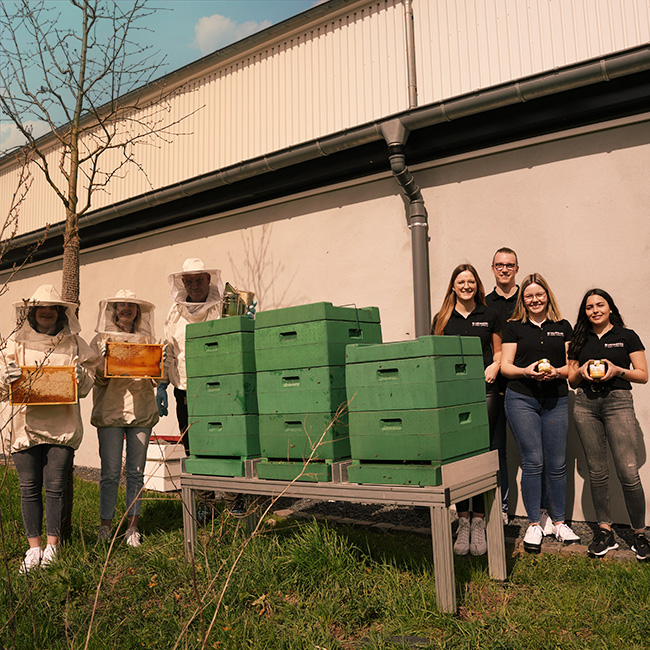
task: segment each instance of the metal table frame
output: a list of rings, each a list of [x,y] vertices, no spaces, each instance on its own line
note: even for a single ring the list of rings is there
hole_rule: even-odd
[[[246,477],[222,477],[181,473],[185,552],[189,562],[194,556],[197,535],[195,490],[208,490],[275,497],[283,496],[296,498],[430,507],[433,555],[438,609],[447,613],[456,613],[456,599],[453,549],[449,508],[451,504],[473,496],[484,494],[489,572],[492,579],[505,580],[507,576],[497,451],[493,451],[442,466],[442,485],[434,487],[356,484],[347,482],[347,460],[332,464],[332,482],[309,482],[260,479],[256,477],[255,460],[246,462]]]

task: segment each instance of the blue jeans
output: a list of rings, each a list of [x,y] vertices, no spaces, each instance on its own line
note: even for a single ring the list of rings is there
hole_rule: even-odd
[[[25,531],[28,537],[40,537],[42,533],[42,524],[43,512],[42,491],[44,485],[46,496],[46,531],[48,535],[58,537],[60,533],[67,479],[74,453],[72,447],[52,444],[42,444],[11,454],[18,475],[21,494],[21,509]]]
[[[529,520],[533,522],[539,522],[541,514],[541,506],[546,487],[553,521],[565,521],[567,478],[566,480],[566,452],[568,432],[568,397],[538,398],[517,393],[508,388],[505,397],[505,408],[507,417],[520,453],[522,464],[522,493]]]
[[[101,462],[100,497],[100,519],[111,520],[115,517],[115,509],[122,464],[122,455],[124,439],[126,438],[126,500],[128,516],[136,516],[140,514],[141,506],[141,493],[144,481],[143,476],[147,449],[152,428],[136,427],[107,427],[98,429],[99,451]]]
[[[600,394],[591,394],[578,387],[573,412],[576,426],[586,457],[589,473],[592,498],[599,524],[612,524],[610,506],[609,471],[607,446],[609,442],[617,474],[622,486],[627,510],[634,530],[639,530],[645,528],[645,495],[638,472],[637,449],[637,439],[639,427],[634,410],[632,395],[630,390],[614,390]]]

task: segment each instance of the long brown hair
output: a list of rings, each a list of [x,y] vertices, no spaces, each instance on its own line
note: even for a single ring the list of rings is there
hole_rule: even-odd
[[[561,313],[554,295],[545,279],[539,273],[534,273],[525,277],[520,286],[516,304],[511,317],[509,320],[516,321],[527,322],[528,318],[528,312],[524,303],[523,296],[525,289],[532,284],[537,284],[543,288],[547,295],[547,302],[546,319],[556,322],[562,320]]]
[[[432,334],[442,335],[454,309],[456,302],[456,295],[453,290],[455,280],[459,274],[465,271],[471,272],[475,278],[477,287],[474,299],[476,304],[485,305],[485,294],[484,287],[476,270],[471,264],[460,264],[453,270],[442,306],[434,318],[432,325]]]

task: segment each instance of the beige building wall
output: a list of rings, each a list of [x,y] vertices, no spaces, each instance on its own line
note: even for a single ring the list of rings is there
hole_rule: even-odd
[[[507,244],[519,253],[522,277],[532,271],[542,272],[552,286],[565,316],[573,323],[582,293],[594,285],[610,290],[628,324],[650,346],[650,304],[646,298],[649,244],[647,213],[650,198],[647,171],[650,167],[650,115],[474,154],[411,169],[422,190],[430,219],[431,287],[433,313],[439,307],[453,266],[469,260],[478,268],[487,289],[491,290],[490,262],[494,249]],[[380,307],[385,342],[413,337],[412,276],[410,242],[403,202],[393,179],[381,176],[298,196],[181,228],[170,230],[82,253],[81,318],[84,338],[92,339],[98,301],[125,286],[157,304],[157,329],[160,334],[169,303],[166,274],[179,270],[185,257],[197,256],[222,269],[224,279],[258,294],[261,310],[320,301]],[[567,511],[572,518],[594,520],[590,495],[584,484],[586,467],[574,429],[571,430],[568,456],[570,492]],[[60,283],[59,261],[34,265],[13,282],[3,299],[5,304],[28,296],[42,282]],[[98,465],[96,434],[88,423],[90,400],[86,398],[83,409],[87,425],[85,438],[76,460],[79,465]],[[636,386],[633,393],[642,430],[650,434],[650,386]],[[639,454],[643,484],[650,491],[650,474],[644,441],[640,438]],[[613,480],[614,510],[619,521],[628,522],[619,486]],[[11,327],[11,311],[5,308],[0,315],[1,332]],[[156,428],[159,433],[170,431],[175,425],[173,413]],[[520,494],[514,493],[512,503],[519,515],[524,512]],[[509,456],[513,472],[519,461],[514,446]]]

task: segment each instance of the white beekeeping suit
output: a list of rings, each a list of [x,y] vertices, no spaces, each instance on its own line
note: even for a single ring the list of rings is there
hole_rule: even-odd
[[[173,273],[168,276],[170,287],[170,297],[173,303],[166,320],[164,333],[167,346],[167,359],[169,378],[170,383],[178,389],[186,390],[187,384],[185,357],[185,329],[187,324],[219,319],[221,316],[224,287],[221,277],[221,271],[216,269],[206,269],[204,263],[199,258],[188,258],[184,263],[181,271]],[[209,274],[210,280],[208,295],[204,302],[196,302],[188,301],[187,292],[183,283],[183,275]]]
[[[1,353],[0,371],[4,382],[9,383],[11,369],[17,366],[76,366],[78,397],[84,397],[92,389],[94,368],[97,362],[97,357],[86,343],[78,334],[81,328],[75,313],[76,304],[62,301],[56,288],[51,285],[41,285],[29,300],[24,300],[14,304],[16,312],[16,331],[9,337],[5,348]],[[12,404],[8,401],[1,402],[4,452],[18,452],[40,444],[55,444],[78,448],[84,435],[79,404],[58,404],[46,405]],[[59,306],[64,315],[60,320],[64,327],[54,335],[40,333],[34,328],[33,309],[39,306]]]
[[[154,388],[158,381],[147,378],[105,378],[103,371],[103,358],[97,369],[93,394],[93,409],[90,423],[97,427],[152,427],[157,423],[159,418],[155,400]],[[91,343],[94,352],[100,356],[107,341],[116,342],[154,344],[160,342],[155,338],[154,319],[154,304],[138,298],[132,290],[122,289],[113,297],[100,301],[96,335]],[[136,305],[138,312],[134,324],[134,332],[125,332],[117,326],[117,303],[130,303]]]

